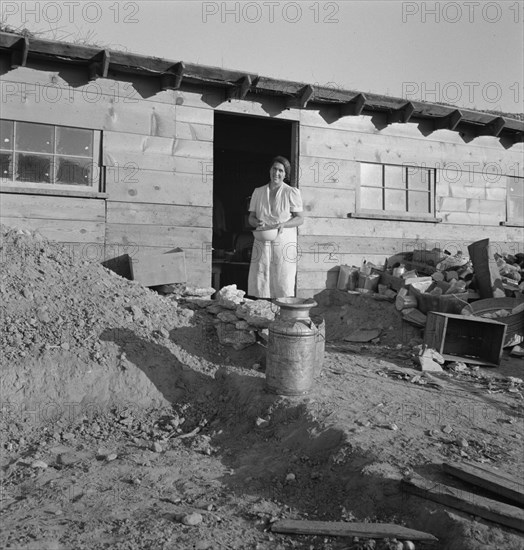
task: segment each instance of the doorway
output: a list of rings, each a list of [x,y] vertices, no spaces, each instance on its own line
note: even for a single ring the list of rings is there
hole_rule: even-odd
[[[253,190],[268,183],[270,163],[275,156],[282,155],[290,160],[293,168],[290,185],[296,186],[298,168],[297,164],[298,122],[270,119],[261,117],[215,112],[214,119],[213,212],[213,277],[212,286],[217,290],[225,285],[236,284],[238,288],[247,292],[247,284],[253,237],[248,220],[248,207]]]

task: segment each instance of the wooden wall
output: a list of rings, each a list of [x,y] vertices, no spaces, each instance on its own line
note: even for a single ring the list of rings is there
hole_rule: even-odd
[[[102,162],[106,172],[106,198],[80,198],[72,196],[41,196],[29,194],[1,194],[0,220],[6,224],[38,229],[48,238],[73,245],[77,253],[108,260],[126,253],[132,256],[139,250],[147,249],[165,251],[180,247],[185,251],[188,276],[191,283],[200,286],[210,286],[211,272],[213,134],[213,108],[201,100],[201,94],[184,94],[173,91],[159,92],[159,81],[138,77],[130,82],[105,79],[86,82],[86,69],[71,67],[57,71],[43,65],[38,69],[20,68],[4,73],[0,81],[2,88],[2,117],[18,120],[75,126],[103,131]]]
[[[340,264],[360,264],[363,259],[383,263],[387,256],[419,247],[465,250],[470,242],[488,237],[503,251],[522,252],[523,229],[498,225],[505,219],[505,178],[491,175],[495,169],[502,175],[523,175],[524,144],[504,145],[498,138],[465,136],[446,130],[431,131],[428,122],[386,125],[382,115],[336,118],[335,107],[302,110],[286,109],[282,99],[269,98],[252,101],[224,101],[223,90],[161,91],[155,79],[138,77],[132,82],[103,79],[88,83],[80,68],[53,70],[43,65],[39,70],[21,68],[7,72],[1,77],[3,118],[69,125],[103,130],[103,163],[106,168],[106,198],[65,197],[1,194],[1,220],[5,223],[37,228],[50,238],[82,246],[100,246],[104,260],[147,247],[161,251],[179,247],[185,249],[190,283],[208,287],[211,273],[213,134],[213,110],[266,117],[272,116],[300,122],[299,139],[300,163],[300,184],[305,206],[306,221],[299,231],[299,253],[298,294],[305,297],[335,286]],[[432,223],[348,218],[346,214],[355,212],[360,161],[438,167],[435,214],[443,223]]]

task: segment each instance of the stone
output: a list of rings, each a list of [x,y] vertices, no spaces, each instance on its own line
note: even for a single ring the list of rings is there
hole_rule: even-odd
[[[442,368],[437,362],[430,358],[422,355],[417,357],[417,361],[419,362],[419,366],[421,371],[432,372],[443,372]]]
[[[115,453],[111,453],[106,456],[106,461],[111,462],[109,461],[113,461],[117,459],[117,454]]]
[[[256,300],[252,301],[246,302],[236,309],[236,314],[240,319],[244,319],[248,324],[254,327],[262,329],[268,328],[271,323],[275,318],[276,313],[278,312],[279,308],[267,300]]]
[[[238,290],[236,284],[232,284],[224,287],[217,292],[216,300],[219,305],[226,309],[236,309],[244,300],[245,291]]]
[[[258,417],[255,422],[256,426],[259,427],[266,427],[268,424],[269,426],[269,420],[264,419],[260,417]]]
[[[60,454],[57,458],[57,463],[63,466],[68,466],[76,464],[82,460],[83,456],[77,453],[73,452],[68,452]]]
[[[288,473],[286,476],[285,481],[288,483],[292,483],[296,481],[296,477],[294,473]]]
[[[226,310],[217,314],[217,318],[221,321],[225,322],[226,323],[237,323],[239,319],[238,319],[237,315],[230,310]]]
[[[157,453],[161,453],[163,450],[163,449],[162,445],[158,442],[153,442],[150,448],[153,452]]]
[[[188,526],[194,526],[200,524],[203,520],[203,518],[201,514],[194,512],[192,513],[186,514],[181,517],[180,522]]]
[[[35,469],[45,469],[48,467],[47,463],[41,460],[35,460],[35,461],[31,463],[31,467]]]
[[[467,371],[469,370],[466,364],[462,362],[453,362],[448,365],[448,368],[454,372],[462,372]]]
[[[162,328],[159,329],[158,332],[163,338],[169,338],[170,334],[168,330],[162,327]]]
[[[452,433],[453,430],[452,426],[448,425],[446,425],[441,428],[442,432],[448,434]]]

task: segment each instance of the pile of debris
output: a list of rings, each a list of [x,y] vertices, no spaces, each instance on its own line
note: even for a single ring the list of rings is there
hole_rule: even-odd
[[[487,319],[495,319],[507,325],[504,347],[519,345],[524,339],[524,284],[522,280],[524,264],[524,253],[504,257],[493,252],[489,244],[489,239],[468,245],[469,257],[460,251],[453,255],[437,248],[397,254],[387,259],[385,265],[379,266],[364,261],[360,268],[353,266],[341,266],[337,289],[364,294],[374,293],[383,298],[394,302],[403,319],[409,323],[422,328],[428,326],[428,314],[435,312],[453,316],[476,317]]]

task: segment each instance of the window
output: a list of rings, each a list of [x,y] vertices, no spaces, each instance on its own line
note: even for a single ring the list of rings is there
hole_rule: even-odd
[[[363,214],[379,214],[403,217],[427,218],[434,215],[434,192],[435,170],[430,168],[411,166],[388,165],[369,163],[360,163],[360,185],[357,197],[358,213]]]
[[[524,226],[524,177],[507,176],[507,189],[506,224]]]
[[[99,175],[99,154],[100,132],[94,130],[7,120],[0,120],[0,171],[2,184],[40,188],[82,189],[98,191]]]

